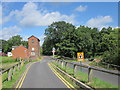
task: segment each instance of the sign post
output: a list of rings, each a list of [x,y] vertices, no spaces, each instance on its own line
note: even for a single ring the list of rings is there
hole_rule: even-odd
[[[78,63],[79,61],[81,65],[84,60],[84,53],[82,52],[77,52],[77,57]],[[82,72],[82,67],[80,67],[81,69]]]
[[[55,53],[55,49],[54,46],[52,50],[53,56],[54,58]]]

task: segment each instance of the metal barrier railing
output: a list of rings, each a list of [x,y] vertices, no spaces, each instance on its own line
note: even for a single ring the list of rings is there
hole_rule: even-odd
[[[52,61],[53,60],[60,65],[61,65],[62,68],[63,66],[63,62],[65,66],[65,72],[67,68],[68,63],[69,64],[73,64],[73,72],[75,73],[73,73],[75,76],[77,69],[76,71],[77,67],[76,69],[77,66],[83,67],[88,69],[88,73],[87,71],[88,75],[88,81],[89,83],[92,79],[93,75],[92,71],[94,70],[107,73],[115,75],[120,76],[120,72],[114,72],[110,70],[100,68],[91,66],[84,65],[82,64],[77,63],[79,64],[77,64],[73,62],[66,61],[55,58],[52,57]]]

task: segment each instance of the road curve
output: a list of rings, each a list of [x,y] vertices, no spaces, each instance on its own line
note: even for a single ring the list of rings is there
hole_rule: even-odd
[[[42,61],[39,62],[32,65],[29,70],[23,83],[21,88],[67,88],[59,78],[58,80],[58,77],[52,72],[47,63],[49,63],[51,61],[50,58],[51,57],[44,57]]]

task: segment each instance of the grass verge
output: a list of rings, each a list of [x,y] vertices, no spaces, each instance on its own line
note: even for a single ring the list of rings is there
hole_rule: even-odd
[[[118,86],[113,85],[110,83],[104,81],[98,78],[94,77],[93,78],[91,82],[89,84],[87,80],[88,76],[87,74],[83,72],[77,71],[76,75],[74,75],[75,78],[84,83],[87,85],[88,85],[94,88],[118,88]],[[70,68],[67,67],[66,71],[64,66],[63,69],[61,66],[54,62],[52,62],[53,64],[57,66],[64,71],[73,76],[73,70],[74,69]]]
[[[17,70],[15,74],[12,76],[12,80],[8,81],[6,81],[2,84],[2,88],[13,88],[13,87],[17,82],[20,77],[25,70],[26,69],[26,65],[30,62],[26,62],[23,67],[19,70]],[[8,77],[8,76],[7,72],[3,74],[2,77],[3,80]],[[30,63],[36,62],[41,60],[42,58],[41,56],[41,58],[31,61]]]
[[[26,64],[28,63],[24,64],[24,66],[20,69],[22,70],[17,70],[15,74],[13,75],[12,80],[8,81],[6,81],[2,84],[2,88],[13,88],[13,86],[17,81],[21,75],[25,70],[26,68]],[[4,79],[6,76],[8,76],[3,74]]]
[[[14,65],[20,61],[16,61],[18,60],[11,58],[13,57],[8,57],[0,56],[0,60],[1,62],[0,66],[2,70],[5,69],[6,69]]]
[[[51,65],[63,78],[67,81],[75,88],[81,88],[74,82],[72,82],[74,81],[67,76],[62,73],[53,66]]]

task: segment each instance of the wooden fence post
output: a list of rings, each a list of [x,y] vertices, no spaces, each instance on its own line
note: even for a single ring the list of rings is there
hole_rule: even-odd
[[[109,69],[110,65],[111,64],[108,64],[107,69]]]
[[[65,70],[67,73],[67,62],[65,62]]]
[[[60,61],[58,59],[58,66],[60,66]]]
[[[9,69],[8,74],[8,81],[11,80],[12,80],[12,69],[13,68]]]
[[[62,68],[62,61],[60,61],[60,64]]]
[[[73,75],[76,75],[77,70],[77,66],[78,65],[74,64],[73,71]]]
[[[24,65],[24,61],[22,60],[21,64],[22,63],[21,65],[23,66]]]
[[[92,81],[93,73],[92,69],[89,67],[88,68],[88,82],[91,82]]]
[[[63,60],[61,63],[62,69],[63,67]]]
[[[22,62],[21,60],[20,68],[22,68]]]
[[[55,63],[57,63],[57,60],[55,60]]]
[[[21,63],[18,63],[17,67],[18,71],[20,69],[19,64]]]
[[[13,69],[13,74],[15,74],[16,68],[16,66],[14,66]]]

